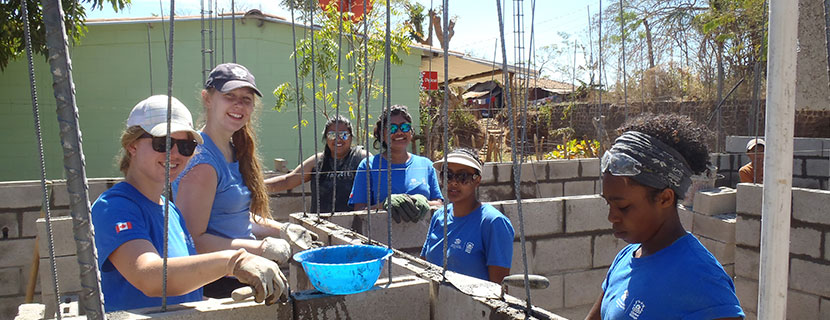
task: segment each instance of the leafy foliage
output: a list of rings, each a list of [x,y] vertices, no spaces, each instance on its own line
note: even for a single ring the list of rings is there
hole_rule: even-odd
[[[589,158],[593,158],[598,157],[598,153],[600,145],[598,141],[594,140],[581,140],[574,139],[567,141],[566,145],[557,145],[556,149],[548,153],[543,157],[546,159],[566,159]]]

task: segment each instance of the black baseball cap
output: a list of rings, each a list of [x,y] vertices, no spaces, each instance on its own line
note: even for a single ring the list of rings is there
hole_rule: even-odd
[[[221,92],[228,92],[238,88],[245,87],[251,88],[258,96],[262,97],[262,93],[256,88],[254,76],[244,66],[233,63],[225,63],[216,66],[210,73],[204,87],[207,88],[212,87]]]

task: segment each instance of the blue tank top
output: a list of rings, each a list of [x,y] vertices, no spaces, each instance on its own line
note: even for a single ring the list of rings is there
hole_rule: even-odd
[[[252,226],[250,220],[250,213],[251,193],[245,184],[239,169],[239,161],[229,162],[225,161],[225,157],[212,140],[206,133],[200,132],[205,142],[198,146],[194,155],[185,169],[173,183],[173,195],[177,194],[180,180],[185,175],[195,166],[201,164],[209,164],[216,171],[217,179],[217,186],[212,205],[206,233],[230,239],[255,239],[252,233]]]

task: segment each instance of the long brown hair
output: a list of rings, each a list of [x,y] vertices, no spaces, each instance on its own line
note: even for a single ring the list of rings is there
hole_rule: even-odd
[[[257,216],[264,218],[271,218],[270,199],[264,181],[264,176],[261,164],[256,148],[256,136],[254,119],[254,115],[260,106],[261,102],[257,95],[254,95],[255,106],[254,111],[247,124],[232,134],[232,141],[235,157],[239,164],[239,169],[245,184],[251,193],[251,203],[249,207],[250,211]],[[205,89],[209,96],[214,94],[217,90],[212,87]],[[206,105],[204,100],[202,106]]]
[[[122,133],[121,138],[121,142],[122,148],[120,152],[118,163],[119,163],[119,170],[126,176],[129,168],[131,164],[131,155],[127,149],[129,145],[139,139],[146,131],[139,126],[132,126],[125,129]]]

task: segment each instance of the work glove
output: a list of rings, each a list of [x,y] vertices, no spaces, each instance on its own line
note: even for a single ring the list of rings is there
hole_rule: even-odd
[[[258,303],[264,301],[266,305],[271,305],[279,301],[282,296],[287,296],[288,292],[287,288],[288,284],[286,277],[282,274],[277,264],[271,260],[249,253],[243,249],[239,249],[229,262],[231,269],[230,275],[234,276],[241,282],[248,285],[253,289],[255,301]]]
[[[318,235],[297,224],[289,223],[285,223],[280,229],[281,238],[288,242],[293,247],[295,246],[301,250],[299,251],[311,249],[314,245],[314,241],[318,240]]]
[[[392,194],[385,199],[384,206],[388,212],[388,214],[392,216],[396,223],[401,223],[402,220],[409,222],[411,221],[408,215],[403,211],[402,206],[407,202],[412,201],[407,194]]]
[[[430,207],[428,201],[425,196],[418,194],[413,195],[408,195],[409,201],[404,202],[402,205],[403,212],[409,217],[409,221],[413,222],[417,222],[421,219],[430,211]]]
[[[285,240],[271,237],[267,237],[262,240],[259,248],[262,252],[261,256],[268,259],[276,262],[281,265],[283,265],[290,259],[291,255],[291,247],[289,243]]]

